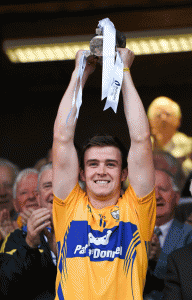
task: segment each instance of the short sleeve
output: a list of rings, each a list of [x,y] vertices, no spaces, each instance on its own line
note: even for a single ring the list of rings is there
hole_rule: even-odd
[[[71,221],[72,221],[74,212],[77,202],[80,198],[85,197],[85,193],[81,188],[78,182],[76,185],[65,200],[60,199],[54,195],[53,200],[53,220],[56,242],[57,242],[62,239]]]
[[[138,222],[139,228],[140,226],[140,231],[142,236],[145,241],[150,241],[152,237],[156,220],[156,206],[155,189],[152,190],[149,194],[142,198],[138,198],[134,190],[130,184],[129,186],[125,193],[125,197],[130,199],[127,201],[132,201],[133,203],[132,204],[137,216]]]

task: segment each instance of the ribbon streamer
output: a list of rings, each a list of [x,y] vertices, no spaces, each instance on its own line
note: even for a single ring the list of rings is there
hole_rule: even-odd
[[[103,35],[103,55],[102,76],[102,100],[107,97],[110,81],[110,75],[113,70],[114,66],[115,54],[116,34],[116,32],[115,28],[113,24],[109,19],[110,18],[106,18],[99,21],[98,26],[98,27],[102,29]]]
[[[114,110],[115,114],[117,111],[117,109],[122,82],[123,76],[123,64],[118,51],[117,54],[115,52],[116,40],[116,30],[113,23],[108,18],[99,21],[98,27],[102,29],[103,35],[103,57],[102,80],[102,100],[107,97],[107,100],[104,109],[105,110],[110,107]],[[117,58],[115,62],[115,53]]]
[[[119,100],[119,96],[121,88],[123,76],[123,63],[120,56],[119,52],[117,52],[116,62],[115,63],[112,73],[110,85],[108,91],[107,100],[104,109],[105,110],[111,107],[116,114],[117,110]]]

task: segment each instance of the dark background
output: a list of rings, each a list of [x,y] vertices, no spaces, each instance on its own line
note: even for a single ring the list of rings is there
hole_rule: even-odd
[[[192,27],[192,6],[191,1],[174,1],[138,0],[136,1],[120,1],[116,3],[112,1],[48,1],[44,2],[32,1],[19,2],[15,4],[10,1],[1,1],[0,10],[1,54],[1,65],[0,74],[1,78],[0,145],[0,156],[7,158],[17,164],[20,168],[31,167],[41,158],[47,155],[48,150],[52,147],[54,122],[59,104],[69,82],[74,66],[74,61],[65,61],[34,63],[23,64],[19,63],[11,63],[5,55],[2,49],[3,40],[9,39],[42,37],[90,34],[94,34],[95,29],[102,18],[109,17],[117,29],[123,32],[142,30],[183,28]],[[136,56],[131,69],[133,79],[146,109],[155,97],[162,96],[170,97],[181,105],[183,116],[182,125],[180,130],[188,135],[192,136],[191,106],[192,96],[192,51],[182,53]],[[90,77],[85,87],[83,103],[77,125],[75,139],[76,143],[80,146],[86,138],[98,132],[105,132],[119,136],[127,148],[129,147],[129,138],[122,106],[121,96],[117,114],[110,109],[103,112],[105,100],[101,102],[101,69],[98,65],[97,70]]]

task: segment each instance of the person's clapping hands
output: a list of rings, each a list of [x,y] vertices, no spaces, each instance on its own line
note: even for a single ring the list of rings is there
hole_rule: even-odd
[[[154,233],[151,240],[149,248],[149,260],[157,261],[159,258],[161,250],[161,248],[158,236]]]
[[[22,225],[26,225],[29,218],[34,210],[33,208],[28,208],[30,209],[27,209],[22,212],[20,212],[21,219],[22,223]]]
[[[40,233],[47,227],[51,227],[52,222],[51,219],[51,211],[46,208],[40,208],[38,209],[33,211],[27,222],[27,230],[26,243],[32,248],[37,248],[40,243]]]
[[[18,228],[17,223],[11,220],[10,214],[8,210],[7,209],[3,209],[0,213],[0,234],[2,239],[5,239],[8,234],[9,234],[17,228]]]

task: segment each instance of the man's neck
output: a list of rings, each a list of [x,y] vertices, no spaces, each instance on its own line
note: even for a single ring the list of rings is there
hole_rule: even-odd
[[[160,217],[158,218],[157,216],[156,220],[156,224],[154,225],[158,226],[158,227],[163,225],[167,223],[173,219],[174,217],[174,215],[168,218],[164,217]]]
[[[116,205],[118,201],[118,200],[120,197],[120,192],[116,195],[110,196],[112,195],[110,195],[106,197],[97,197],[97,196],[92,194],[87,191],[87,193],[89,201],[93,207],[97,209],[101,209],[105,207],[109,207],[113,205]]]

